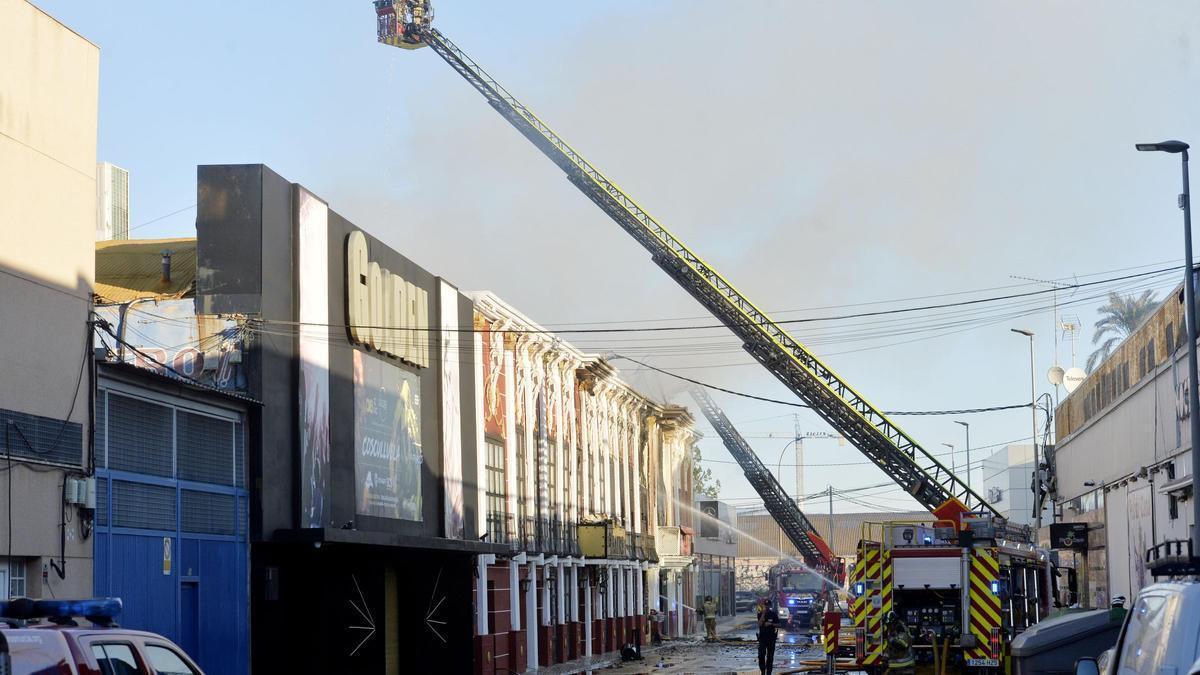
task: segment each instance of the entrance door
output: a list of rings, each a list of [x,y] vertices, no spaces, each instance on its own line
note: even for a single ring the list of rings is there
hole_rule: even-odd
[[[8,565],[7,560],[0,569],[0,598],[6,599],[10,598],[10,586],[8,572]]]
[[[198,581],[183,581],[180,585],[181,639],[180,646],[189,654],[194,655],[199,653],[199,602]]]

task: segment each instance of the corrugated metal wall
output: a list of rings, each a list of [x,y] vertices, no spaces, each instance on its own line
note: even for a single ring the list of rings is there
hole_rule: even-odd
[[[207,673],[247,674],[249,670],[247,492],[244,485],[242,416],[228,412],[192,409],[187,402],[151,392],[99,390],[97,410],[97,513],[94,543],[94,587],[96,595],[121,597],[124,603],[121,626],[160,633],[181,645]]]

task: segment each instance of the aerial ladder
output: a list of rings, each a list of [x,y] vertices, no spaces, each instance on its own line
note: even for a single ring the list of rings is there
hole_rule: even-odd
[[[840,582],[841,571],[832,551],[792,498],[788,496],[782,485],[757,456],[745,438],[736,430],[723,411],[703,389],[694,386],[689,392],[730,453],[741,467],[747,480],[763,500],[764,506],[800,554],[805,564],[817,572]]]
[[[717,272],[511,94],[470,57],[431,24],[433,13],[428,0],[375,0],[379,42],[409,50],[428,46],[478,91],[495,110],[563,170],[569,180],[649,252],[651,259],[739,338],[746,351],[909,494],[939,519],[959,522],[967,512],[1000,518],[999,512],[830,368]]]

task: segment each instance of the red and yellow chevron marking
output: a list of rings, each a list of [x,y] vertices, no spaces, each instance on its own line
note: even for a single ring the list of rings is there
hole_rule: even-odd
[[[992,592],[991,583],[999,579],[999,563],[994,549],[975,549],[972,556],[970,574],[969,607],[969,631],[976,637],[978,647],[966,650],[966,659],[1000,659],[1003,654],[993,654],[991,647],[991,634],[993,629],[1001,628],[1001,605],[1000,598]]]
[[[882,549],[882,545],[877,543],[864,545],[862,562],[863,572],[862,580],[866,586],[861,613],[866,634],[866,639],[861,662],[865,665],[876,665],[882,662],[884,654],[883,620],[886,615],[885,602],[890,607],[890,585],[891,573],[890,564],[884,564],[888,556]],[[884,577],[886,573],[889,589],[885,597],[884,590]]]

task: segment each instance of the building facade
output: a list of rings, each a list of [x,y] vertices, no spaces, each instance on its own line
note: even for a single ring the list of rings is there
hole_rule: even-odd
[[[1152,581],[1145,567],[1145,550],[1163,541],[1189,538],[1192,521],[1190,414],[1187,403],[1187,358],[1184,308],[1181,287],[1165,299],[1156,311],[1102,363],[1057,407],[1055,417],[1057,441],[1052,463],[1056,484],[1055,505],[1057,522],[1088,525],[1087,546],[1059,552],[1064,564],[1074,564],[1080,583],[1080,603],[1087,607],[1104,607],[1116,596],[1131,597]]]
[[[736,565],[738,590],[756,591],[766,587],[766,573],[785,556],[794,559],[801,557],[798,550],[783,533],[777,522],[764,509],[742,509],[737,516],[738,527],[742,534],[739,538]],[[819,513],[814,510],[805,512],[809,520],[837,557],[844,558],[848,568],[857,561],[857,547],[864,534],[864,524],[869,523],[898,522],[933,522],[933,516],[925,511],[831,513]],[[818,500],[813,500],[814,507]]]
[[[94,588],[96,595],[122,598],[121,626],[160,633],[179,644],[207,672],[242,674],[249,672],[249,551],[247,526],[249,506],[245,456],[246,427],[254,402],[130,364],[113,362],[100,364],[96,400],[96,464],[97,492],[94,543]]]
[[[701,607],[705,597],[710,596],[718,602],[718,615],[731,617],[735,612],[735,595],[737,583],[736,560],[738,548],[737,511],[726,503],[710,499],[698,499],[695,504],[697,525],[694,543],[696,590],[693,607]]]
[[[477,558],[510,550],[481,535],[475,393],[475,354],[467,339],[474,319],[472,301],[455,288],[348,221],[310,191],[261,165],[201,166],[198,171],[196,310],[199,315],[235,319],[245,326],[247,344],[242,360],[246,394],[262,404],[247,420],[250,620],[252,670],[260,672],[469,672],[473,666],[473,596]]]
[[[0,100],[0,184],[9,198],[0,199],[0,440],[4,448],[5,475],[0,478],[0,577],[0,596],[65,597],[90,595],[92,588],[91,510],[67,490],[71,486],[90,483],[92,456],[90,451],[91,349],[89,318],[92,291],[99,55],[99,48],[25,0],[0,0]]]
[[[1035,522],[1032,483],[1034,467],[1034,449],[1032,445],[1009,445],[997,451],[984,460],[982,465],[984,497],[1010,522],[1033,526]],[[1053,511],[1047,499],[1042,514],[1044,524],[1052,521]]]
[[[130,202],[129,195],[129,171],[107,162],[100,162],[96,169],[96,231],[95,236],[97,241],[116,240],[128,240],[129,235]]]
[[[598,357],[582,353],[488,292],[470,294],[475,304],[476,399],[480,453],[477,474],[486,478],[478,487],[478,527],[492,541],[507,545],[505,554],[480,557],[475,589],[477,658],[476,672],[523,672],[574,659],[613,652],[633,641],[636,629],[647,642],[649,609],[667,613],[666,632],[678,636],[692,629],[695,619],[689,607],[695,590],[692,575],[691,451],[697,436],[686,409],[653,401],[625,384],[612,366]]]

